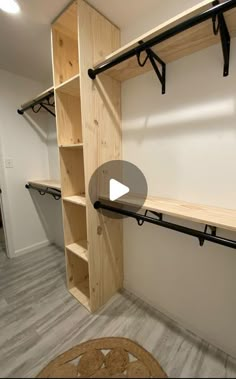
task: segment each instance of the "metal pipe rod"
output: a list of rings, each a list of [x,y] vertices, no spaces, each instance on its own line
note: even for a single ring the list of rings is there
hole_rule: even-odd
[[[40,106],[41,104],[44,100],[48,100],[52,97],[54,96],[54,92],[53,92],[49,94],[45,94],[47,95],[41,97],[37,100],[34,100],[26,106],[22,108],[17,110],[18,114],[23,115],[25,111],[26,111],[39,104]]]
[[[112,59],[102,64],[97,66],[93,69],[88,69],[88,74],[91,79],[95,79],[97,75],[139,54],[147,49],[152,47],[170,38],[195,26],[204,22],[213,17],[223,13],[230,10],[236,6],[236,0],[229,0],[225,2],[215,6],[212,8],[179,24],[162,33],[159,35],[152,38],[148,41],[144,42],[119,56]]]
[[[37,187],[30,184],[26,184],[25,187],[26,189],[30,190],[30,189],[38,191],[41,195],[48,194],[52,195],[56,200],[59,200],[61,197],[61,191],[58,189],[50,189],[41,187]]]
[[[205,240],[221,245],[236,249],[236,241],[231,240],[221,237],[216,236],[190,228],[175,224],[159,219],[154,218],[144,215],[135,213],[125,209],[121,209],[105,204],[98,201],[94,205],[94,209],[103,209],[115,213],[133,218],[138,221],[142,221],[150,223],[156,225],[185,234],[190,235],[199,239]]]

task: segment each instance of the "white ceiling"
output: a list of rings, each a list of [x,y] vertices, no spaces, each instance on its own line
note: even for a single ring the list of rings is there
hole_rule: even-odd
[[[58,14],[70,1],[66,0],[17,0],[21,8],[21,13],[16,15],[6,14],[0,10],[0,68],[49,84],[52,80],[51,67],[50,40],[50,25],[52,21]],[[134,22],[148,11],[149,13],[159,0],[145,0],[141,1],[137,0],[88,0],[91,4],[122,29],[126,27],[132,22]]]

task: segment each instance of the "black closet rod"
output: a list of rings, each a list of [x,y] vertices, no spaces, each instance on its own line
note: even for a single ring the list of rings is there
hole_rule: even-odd
[[[54,96],[54,92],[50,92],[52,93],[48,93],[44,96],[43,96],[36,100],[32,100],[32,102],[31,102],[24,107],[20,109],[17,110],[18,114],[23,115],[27,110],[31,109],[37,105],[42,105],[40,106],[46,109],[46,110],[54,116],[55,116],[55,114],[47,108],[46,108],[44,103],[43,105],[43,101],[47,100],[48,101]],[[51,105],[49,104],[48,104],[49,106]]]
[[[105,204],[97,200],[94,205],[95,210],[102,209],[106,210],[111,212],[130,217],[136,219],[139,225],[142,226],[144,222],[147,222],[156,225],[185,234],[198,238],[202,247],[205,241],[205,240],[221,245],[235,249],[236,249],[236,241],[235,241],[221,237],[216,236],[216,228],[210,226],[208,227],[212,230],[211,234],[207,233],[207,225],[204,232],[193,229],[176,224],[168,222],[163,220],[162,215],[155,212],[150,211],[146,211],[145,215],[135,213],[131,211],[124,209],[119,208]],[[155,218],[147,216],[147,212],[149,212],[156,216]]]
[[[89,69],[88,74],[91,79],[95,79],[97,75],[125,61],[135,56],[139,56],[139,54],[168,39],[195,26],[215,17],[218,15],[221,15],[225,12],[230,10],[236,6],[236,0],[229,0],[225,2],[215,6],[210,9],[179,24],[173,27],[157,36],[152,38],[146,42],[140,41],[140,45],[122,54],[115,58],[111,59],[104,63],[95,67],[95,69]]]
[[[29,189],[35,190],[39,192],[41,196],[44,196],[46,194],[52,195],[53,196],[55,200],[57,200],[61,199],[61,191],[56,189],[51,189],[47,187],[48,188],[37,187],[30,184],[26,184],[25,187],[26,189],[31,190]]]

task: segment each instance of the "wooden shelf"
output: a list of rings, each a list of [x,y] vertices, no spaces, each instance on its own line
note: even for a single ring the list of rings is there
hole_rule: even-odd
[[[74,196],[64,197],[63,199],[64,201],[72,203],[78,205],[86,207],[86,200],[85,196],[80,195],[78,196]]]
[[[80,75],[78,74],[63,83],[59,85],[55,88],[55,91],[70,95],[79,97],[80,95]]]
[[[199,223],[212,226],[218,227],[223,229],[236,231],[236,210],[227,209],[198,204],[194,204],[182,201],[169,199],[160,197],[148,197],[144,204],[142,208],[146,210],[150,210],[159,213],[188,220]],[[121,204],[125,204],[132,205],[138,204],[137,200],[137,196],[130,196],[123,199],[122,198],[117,201]]]
[[[88,279],[83,282],[79,284],[79,287],[72,287],[69,291],[78,301],[90,311],[91,310],[90,308],[89,289],[89,281]]]
[[[66,250],[67,249],[71,252],[76,255],[80,258],[87,262],[88,262],[88,251],[87,246],[88,244],[86,240],[82,241],[80,241],[66,246]]]
[[[81,148],[82,150],[83,146],[83,143],[78,143],[80,144],[72,144],[64,145],[60,145],[59,148],[63,148],[74,149]]]
[[[212,20],[209,20],[173,37],[151,48],[166,64],[211,46],[220,42],[220,36],[215,36],[212,29]],[[116,58],[131,49],[139,46],[139,41],[145,42],[186,20],[203,12],[212,7],[212,0],[206,0],[164,23],[146,33],[109,55],[103,60],[96,63],[94,67],[95,68],[102,64],[108,63],[111,59]],[[152,69],[151,64],[147,62],[146,66],[141,68],[138,63],[136,56],[106,71],[106,74],[120,81],[124,81],[144,73]],[[224,13],[226,22],[231,36],[233,38],[236,34],[236,8]],[[143,56],[145,59],[145,52]]]
[[[32,185],[34,185],[45,188],[45,187],[58,190],[61,190],[61,183],[59,181],[55,180],[29,180],[28,183]]]

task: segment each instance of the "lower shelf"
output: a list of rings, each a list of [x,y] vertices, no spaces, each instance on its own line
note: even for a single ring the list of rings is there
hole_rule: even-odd
[[[71,252],[87,262],[88,262],[88,253],[87,246],[88,244],[86,240],[82,241],[79,241],[66,246],[67,249]]]
[[[78,196],[79,195],[75,196],[65,197],[63,199],[64,201],[79,205],[84,206],[85,208],[86,204],[86,200],[85,195],[80,195]]]
[[[74,296],[80,303],[90,311],[91,310],[90,307],[89,288],[89,281],[87,278],[85,281],[81,283],[77,286],[70,289],[69,290],[70,294]]]
[[[75,254],[68,249],[66,249],[66,257],[67,279],[67,283],[69,292],[84,306],[90,311],[90,294],[89,279],[89,275],[88,262],[87,262],[76,254]]]

